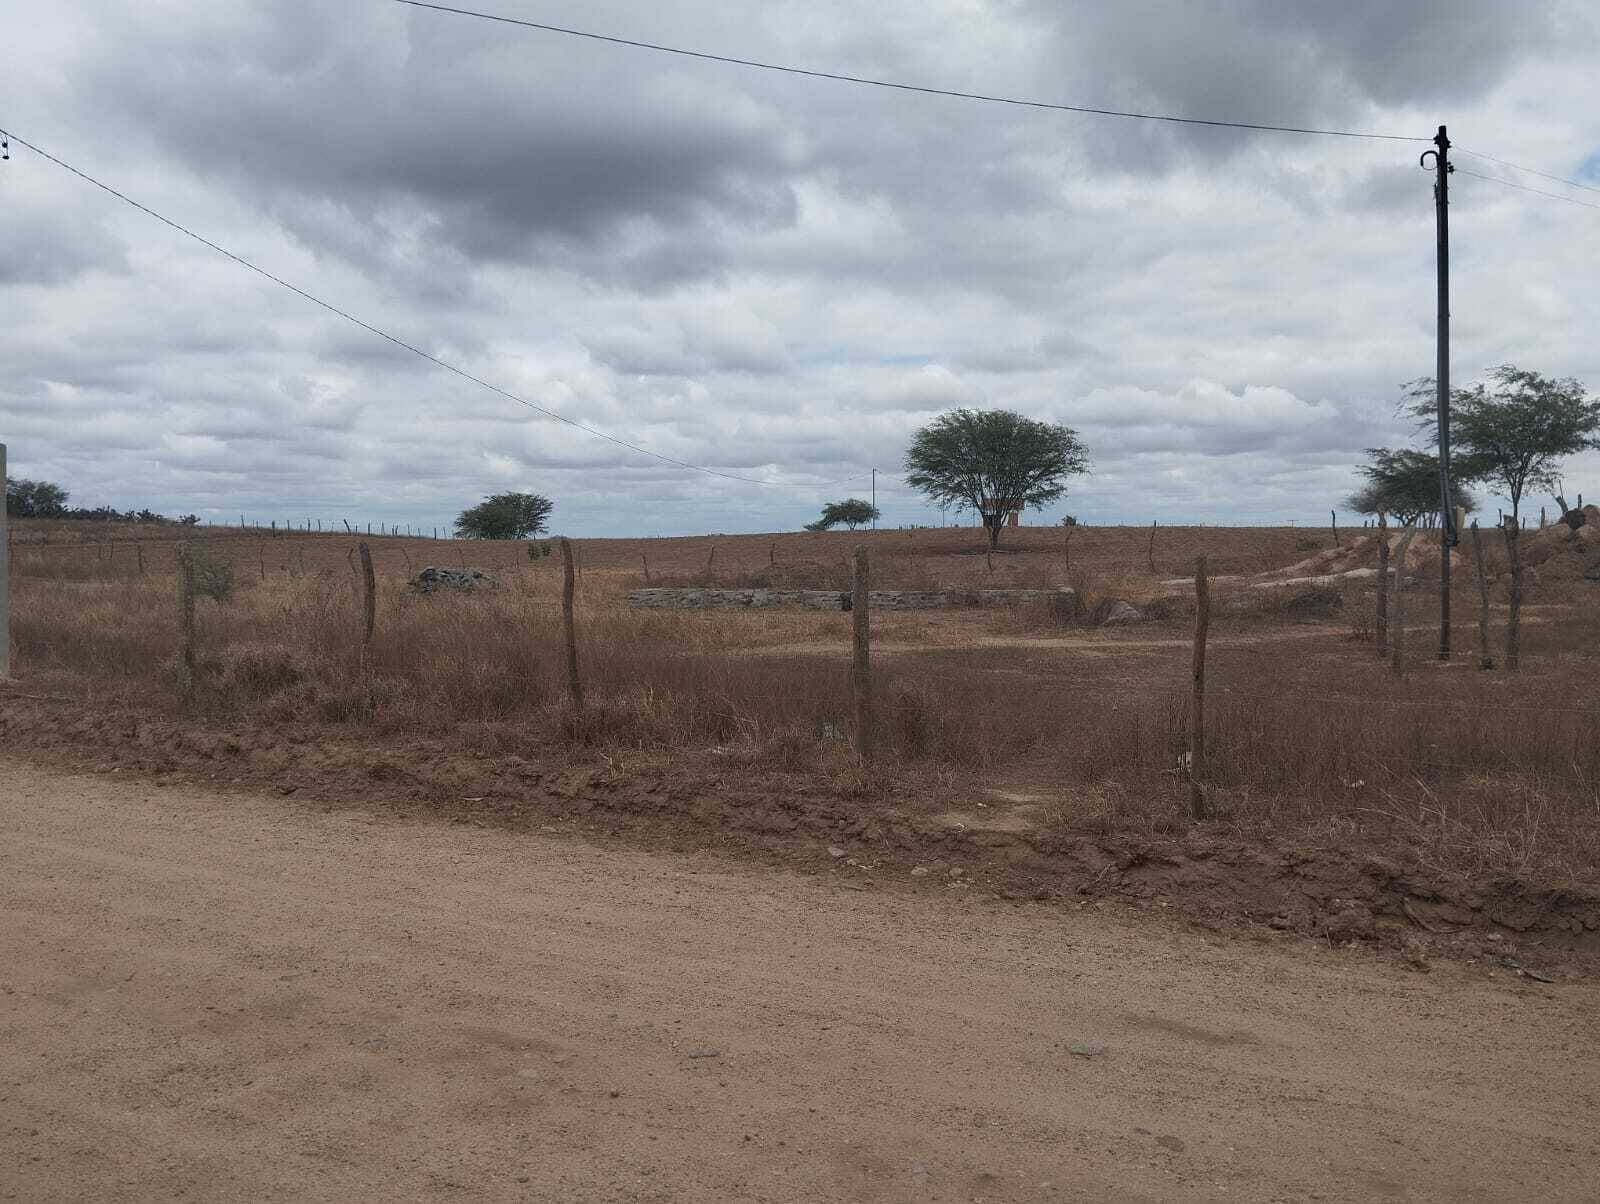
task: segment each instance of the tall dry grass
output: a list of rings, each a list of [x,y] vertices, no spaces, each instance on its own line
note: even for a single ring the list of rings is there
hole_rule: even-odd
[[[382,581],[375,642],[363,656],[356,577],[333,569],[252,582],[245,561],[231,602],[200,601],[199,718],[303,726],[399,739],[411,734],[468,738],[491,747],[587,746],[720,751],[750,764],[802,769],[836,759],[849,740],[848,614],[733,614],[630,610],[620,603],[628,575],[589,572],[579,598],[580,659],[590,706],[575,720],[566,701],[553,574],[517,572],[494,594],[413,596],[393,577]],[[1523,675],[1479,674],[1462,659],[1442,669],[1427,660],[1425,634],[1413,634],[1416,669],[1396,679],[1367,647],[1339,640],[1297,641],[1222,616],[1214,630],[1205,779],[1226,822],[1317,839],[1381,832],[1398,836],[1439,865],[1512,872],[1536,869],[1592,879],[1600,859],[1600,700],[1594,693],[1600,621],[1591,605],[1528,625]],[[974,614],[967,628],[918,616],[885,616],[893,650],[876,659],[882,767],[888,778],[923,767],[953,774],[972,787],[1023,780],[1063,792],[1062,824],[1176,827],[1182,822],[1188,725],[1188,652],[1183,625],[1062,636],[1052,616],[1049,645],[1028,643],[1031,621]],[[174,579],[152,575],[89,579],[20,577],[14,581],[13,635],[19,675],[75,682],[100,700],[174,716]],[[1079,584],[1100,597],[1125,587],[1125,578],[1084,573]],[[980,635],[1014,635],[1010,646],[988,647]],[[1472,627],[1461,624],[1455,647],[1471,650]]]

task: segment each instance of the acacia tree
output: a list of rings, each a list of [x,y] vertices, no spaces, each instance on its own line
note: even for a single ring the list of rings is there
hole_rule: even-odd
[[[867,500],[855,498],[824,504],[821,519],[807,525],[805,529],[812,531],[826,531],[842,523],[853,532],[857,527],[881,517],[879,510]]]
[[[460,539],[521,539],[543,532],[554,503],[538,494],[509,492],[491,496],[478,505],[460,512],[454,530]]]
[[[1511,499],[1513,521],[1519,520],[1520,501],[1529,489],[1558,489],[1560,459],[1600,445],[1600,399],[1587,398],[1583,384],[1574,378],[1555,379],[1505,363],[1489,371],[1488,380],[1451,393],[1452,444],[1461,451],[1462,479],[1479,479],[1501,490]],[[1434,423],[1434,380],[1425,377],[1406,386],[1411,411],[1425,427]]]
[[[1007,511],[1042,506],[1066,494],[1068,478],[1090,471],[1087,451],[1075,431],[1063,425],[1036,421],[1011,411],[957,409],[942,415],[917,432],[907,453],[905,480],[937,505],[951,505],[980,514],[988,530],[990,549],[996,548]]]
[[[1346,500],[1346,506],[1357,513],[1369,515],[1389,514],[1406,527],[1412,525],[1425,515],[1438,513],[1440,503],[1439,456],[1414,449],[1392,449],[1379,447],[1366,449],[1370,461],[1357,469],[1366,482]],[[1478,500],[1461,484],[1454,489],[1454,502],[1468,512],[1477,510]],[[1457,475],[1461,476],[1462,463],[1456,463]],[[1473,465],[1465,465],[1470,475]]]
[[[66,512],[66,503],[69,497],[68,492],[54,483],[24,479],[8,479],[5,483],[5,502],[7,515],[22,518],[50,518],[63,516]]]

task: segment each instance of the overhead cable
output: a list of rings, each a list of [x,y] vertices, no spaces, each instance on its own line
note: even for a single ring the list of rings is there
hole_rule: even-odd
[[[10,131],[11,140],[88,183],[241,266],[354,325],[409,352],[430,363],[543,416],[636,453],[667,464],[719,478],[750,484],[773,487],[797,487],[780,482],[749,477],[685,461],[660,453],[576,421],[498,386],[377,327],[246,259],[44,150],[34,143]]]
[[[1599,204],[1541,189],[1534,188],[1497,177],[1473,171],[1456,165],[1455,170],[1460,174],[1498,184],[1513,189],[1587,208],[1600,210]]]
[[[419,0],[394,0],[411,7],[517,26],[565,36],[695,59],[812,78],[914,93],[1035,109],[1187,125],[1384,141],[1427,142],[1431,137],[1306,127],[1184,116],[1042,101],[914,84],[781,64],[600,33]]]

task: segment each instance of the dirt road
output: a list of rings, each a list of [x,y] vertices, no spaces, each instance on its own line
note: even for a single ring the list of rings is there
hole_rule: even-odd
[[[748,1201],[1594,1199],[1600,1158],[1597,992],[1585,986],[1537,987],[1459,967],[1418,974],[1358,952],[1200,937],[1153,921],[976,897],[959,884],[916,893],[849,890],[829,879],[825,852],[816,878],[718,861],[602,848],[563,836],[519,834],[243,795],[219,796],[116,776],[64,777],[0,761],[0,1196],[7,1199]]]

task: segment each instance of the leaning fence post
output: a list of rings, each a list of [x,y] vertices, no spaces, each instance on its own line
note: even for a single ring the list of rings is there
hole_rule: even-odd
[[[10,529],[5,504],[0,503],[0,678],[8,677],[10,670],[9,567],[10,551]],[[6,445],[0,442],[0,495],[4,494],[7,481],[6,468]]]
[[[1386,514],[1380,511],[1377,518],[1378,572],[1377,590],[1375,596],[1375,633],[1377,653],[1380,659],[1388,655],[1388,615],[1387,604],[1389,585],[1389,550]]]
[[[140,577],[145,576],[145,560],[142,546],[142,542],[136,541],[135,544],[137,564],[137,572]]]
[[[1340,546],[1340,539],[1337,524],[1336,510],[1330,510],[1330,517],[1334,544],[1336,548]]]
[[[875,727],[872,703],[872,686],[870,664],[870,575],[867,551],[864,544],[855,547],[852,574],[852,600],[853,659],[850,680],[854,700],[858,754],[864,762],[871,762],[875,754]]]
[[[1486,671],[1493,668],[1493,659],[1489,649],[1489,596],[1484,557],[1478,521],[1473,520],[1470,530],[1480,597],[1479,618],[1479,636],[1480,668]]]
[[[575,713],[583,710],[583,695],[578,663],[574,615],[575,570],[573,550],[569,539],[563,536],[559,539],[563,560],[562,630],[569,692]]]
[[[1504,529],[1511,574],[1509,609],[1506,637],[1506,650],[1505,667],[1507,671],[1520,671],[1520,613],[1523,597],[1523,568],[1520,556],[1519,541],[1519,528],[1514,518]]]
[[[192,705],[194,693],[195,647],[194,580],[188,542],[177,543],[176,553],[177,625],[177,681],[180,705],[186,709]]]
[[[376,588],[374,571],[370,551],[366,542],[360,542],[359,547],[364,593],[364,625],[363,652],[367,650],[373,640],[375,629]]]
[[[1404,531],[1396,553],[1393,590],[1390,611],[1392,655],[1391,667],[1395,674],[1403,674],[1406,639],[1404,604],[1404,584],[1407,552],[1418,528],[1412,526]]]
[[[1191,719],[1189,776],[1191,785],[1191,816],[1197,820],[1204,819],[1208,811],[1202,780],[1205,733],[1205,656],[1210,613],[1210,600],[1206,557],[1198,558],[1195,580],[1197,609],[1193,658],[1193,687]]]

